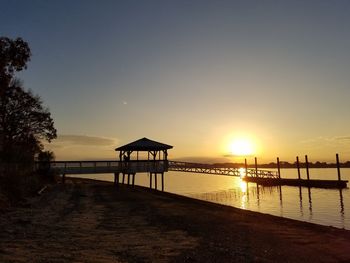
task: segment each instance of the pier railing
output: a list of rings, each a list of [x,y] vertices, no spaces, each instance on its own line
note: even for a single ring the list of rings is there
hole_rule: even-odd
[[[121,161],[57,161],[44,163],[40,162],[36,162],[36,168],[45,167],[60,174],[86,174],[109,173],[141,173],[145,172],[156,173],[160,173],[168,171],[176,171],[196,173],[210,174],[230,176],[243,177],[272,178],[278,178],[278,173],[273,171],[254,169],[250,169],[227,167],[223,167],[218,165],[199,163],[182,162],[161,160],[148,160],[144,161],[138,160],[131,160],[127,162]]]
[[[249,169],[230,167],[223,167],[219,165],[215,164],[211,164],[195,163],[185,162],[169,161],[169,171],[176,171],[196,173],[212,174],[230,176],[244,177],[246,176],[250,177],[267,178],[279,178],[278,173],[273,171],[256,169]]]
[[[167,171],[168,166],[167,161],[160,160],[138,161],[135,160],[126,162],[120,161],[57,161],[45,163],[43,162],[36,162],[36,168],[40,170],[40,167],[46,167],[55,172],[62,174],[86,174],[109,173],[135,173],[146,172],[159,173]]]

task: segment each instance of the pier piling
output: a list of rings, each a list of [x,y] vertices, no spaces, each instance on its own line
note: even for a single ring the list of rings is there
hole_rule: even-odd
[[[336,157],[337,169],[338,181],[341,181],[340,165],[339,159],[339,155],[337,152]]]
[[[296,160],[296,162],[298,174],[298,179],[300,180],[301,179],[300,168],[299,158],[297,155]]]
[[[119,173],[114,173],[114,185],[118,186],[119,182]]]
[[[306,168],[307,178],[308,182],[310,179],[309,170],[309,166],[308,157],[309,156],[305,155],[305,162]]]
[[[280,167],[280,161],[278,156],[277,158],[277,164],[278,174],[278,178],[281,178]]]
[[[162,191],[164,191],[164,173],[161,174],[162,186]]]
[[[155,190],[157,190],[157,173],[155,173]]]
[[[150,173],[150,189],[152,189],[152,177],[153,173]]]

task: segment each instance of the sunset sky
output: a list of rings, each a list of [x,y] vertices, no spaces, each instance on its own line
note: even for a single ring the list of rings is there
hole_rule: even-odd
[[[263,161],[272,161],[277,155],[283,160],[294,161],[296,155],[308,154],[310,160],[334,161],[335,152],[339,153],[343,161],[350,158],[350,1],[137,1],[32,1],[0,0],[0,36],[21,37],[29,43],[32,51],[32,58],[27,70],[19,75],[25,87],[40,95],[52,114],[60,137],[47,148],[54,150],[58,159],[105,159],[115,157],[114,147],[145,137],[173,145],[168,158],[205,157],[236,162],[241,158],[228,157],[232,150],[230,146],[235,139],[244,139],[252,143],[253,153]]]

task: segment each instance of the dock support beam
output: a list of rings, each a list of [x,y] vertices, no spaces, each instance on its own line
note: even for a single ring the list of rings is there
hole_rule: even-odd
[[[128,173],[127,180],[127,185],[131,184],[130,183],[130,173]]]
[[[161,173],[162,187],[162,191],[164,191],[164,173]]]
[[[248,175],[248,171],[247,160],[245,157],[245,177],[249,176]]]
[[[125,173],[123,173],[122,180],[122,184],[124,184],[125,178]]]
[[[119,173],[114,173],[114,183],[117,187],[119,184]]]
[[[155,173],[155,190],[157,190],[157,177],[158,173]]]
[[[296,162],[298,174],[298,179],[300,180],[301,179],[300,168],[299,158],[297,155],[296,160]]]
[[[258,168],[257,161],[257,157],[255,157],[255,176],[258,177]]]
[[[308,157],[309,156],[305,155],[306,170],[307,176],[307,180],[310,180],[309,172],[309,168]]]
[[[132,176],[132,185],[134,188],[135,182],[135,173],[133,173]]]
[[[280,161],[278,156],[277,158],[277,162],[278,176],[279,180],[281,178],[280,167]]]
[[[340,165],[339,159],[339,155],[337,152],[336,156],[337,170],[338,177],[338,181],[341,181]]]
[[[150,189],[152,189],[152,177],[153,173],[151,171],[150,176]]]

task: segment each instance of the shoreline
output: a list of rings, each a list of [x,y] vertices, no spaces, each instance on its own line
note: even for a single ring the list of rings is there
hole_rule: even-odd
[[[171,193],[155,191],[141,186],[129,187],[121,184],[117,190],[113,183],[99,180],[74,178],[66,178],[66,185],[59,184],[49,186],[41,195],[29,200],[27,205],[9,210],[0,218],[0,227],[5,230],[0,236],[0,262],[26,262],[33,257],[41,262],[61,259],[57,262],[211,262],[241,262],[252,261],[267,262],[283,260],[289,262],[303,262],[318,261],[329,262],[350,261],[350,231],[343,229],[290,219],[209,202]]]
[[[329,227],[333,227],[337,229],[350,231],[350,229],[345,228],[344,226],[340,226],[332,225],[325,223],[310,222],[310,221],[295,218],[291,217],[282,216],[271,213],[263,212],[254,210],[244,209],[231,205],[213,201],[196,198],[191,196],[191,194],[185,195],[179,194],[177,193],[164,191],[163,193],[173,194],[173,195],[181,197],[185,197],[190,198],[195,200],[199,200],[210,203],[217,204],[225,206],[234,208],[245,211],[249,211],[261,214],[274,216],[280,218],[284,218],[297,221],[298,222],[303,222],[317,225]],[[74,178],[79,179],[96,181],[100,182],[104,182],[113,183],[113,181],[103,180],[94,178],[76,177],[72,176],[69,178]],[[150,190],[148,186],[135,185],[135,187],[145,188],[143,189],[148,190]],[[343,190],[347,190],[350,188],[345,188],[347,189],[343,189]],[[127,187],[127,184],[124,184],[125,187]],[[123,186],[123,183],[119,185]],[[277,185],[273,185],[271,186],[275,186]],[[333,190],[335,189],[330,189]]]

